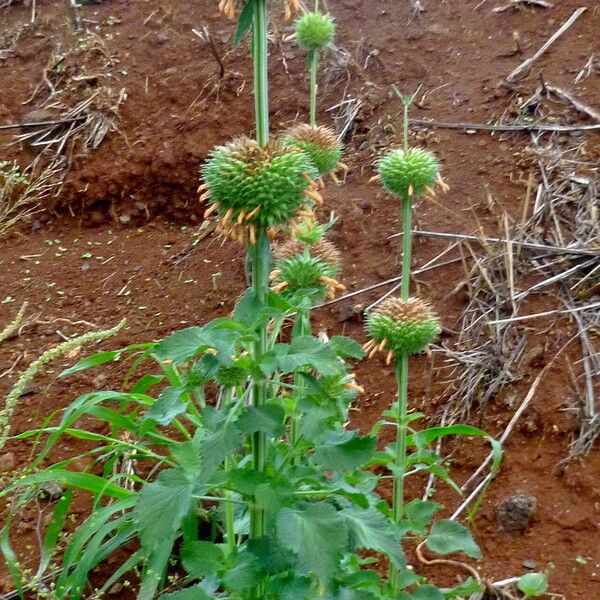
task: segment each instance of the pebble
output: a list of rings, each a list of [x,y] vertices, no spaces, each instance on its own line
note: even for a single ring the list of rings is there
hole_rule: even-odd
[[[7,452],[7,453],[0,455],[0,472],[8,472],[13,471],[16,465],[15,455],[11,452]]]
[[[108,380],[108,376],[102,373],[98,375],[92,380],[93,387],[98,390],[99,389],[103,388],[106,384]]]
[[[497,522],[500,530],[508,533],[521,534],[525,531],[529,524],[536,507],[536,498],[521,492],[517,492],[502,501],[497,508]]]
[[[54,481],[49,481],[41,484],[40,483],[38,496],[42,499],[51,502],[59,500],[63,494],[63,487],[58,483]]]

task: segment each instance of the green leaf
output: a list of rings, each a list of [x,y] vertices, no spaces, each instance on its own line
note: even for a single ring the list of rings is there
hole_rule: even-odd
[[[397,568],[404,568],[406,563],[401,544],[402,535],[406,532],[400,529],[375,508],[370,508],[366,510],[362,510],[354,506],[351,506],[342,510],[341,512],[356,540],[355,547],[368,549],[383,553],[392,561]]]
[[[292,340],[291,344],[277,344],[275,347],[279,369],[282,373],[290,373],[295,371],[301,367],[311,367],[324,376],[340,374],[344,372],[345,366],[331,347],[312,336],[298,336]]]
[[[235,563],[233,567],[228,568],[223,578],[223,582],[226,588],[238,592],[242,592],[251,588],[257,585],[261,579],[260,574],[260,567],[255,556],[246,550],[243,550],[235,556]]]
[[[52,517],[45,534],[43,542],[41,555],[39,561],[39,566],[35,577],[41,577],[48,567],[56,549],[57,544],[59,537],[64,525],[65,520],[73,495],[72,490],[68,490],[58,501],[52,515]]]
[[[366,354],[362,348],[362,346],[354,340],[350,338],[342,336],[333,336],[329,341],[330,346],[332,347],[338,356],[358,359],[362,359]]]
[[[161,472],[155,482],[147,483],[142,488],[139,500],[133,512],[133,517],[139,528],[141,544],[147,550],[154,550],[160,542],[174,539],[176,532],[180,526],[182,520],[192,508],[192,497],[193,485],[181,470],[170,469]]]
[[[23,582],[21,572],[21,568],[17,556],[10,543],[10,528],[12,521],[13,515],[9,514],[0,535],[0,550],[5,560],[11,580],[18,594],[19,598],[24,599]]]
[[[210,600],[216,597],[212,595],[208,595],[199,585],[181,590],[161,595],[158,600]]]
[[[298,558],[297,574],[308,574],[315,573],[321,581],[328,582],[335,577],[339,570],[340,558],[347,552],[349,539],[346,521],[331,505],[323,503],[314,503],[302,509],[283,508],[278,514],[276,519],[277,535],[282,546],[292,551]]]
[[[200,472],[202,464],[200,453],[200,445],[199,440],[196,439],[183,442],[176,442],[170,445],[169,448],[174,459],[187,475],[191,478]]]
[[[238,20],[237,28],[235,33],[233,47],[236,48],[241,42],[247,32],[252,27],[255,5],[255,1],[249,0],[244,7]]]
[[[59,483],[79,489],[91,492],[96,495],[104,495],[111,496],[115,498],[125,498],[135,493],[114,484],[101,477],[86,473],[73,472],[62,469],[54,469],[50,468],[17,480],[12,484],[0,492],[0,497],[4,496],[19,488],[36,485],[50,481]]]
[[[84,358],[71,367],[64,370],[60,373],[59,377],[63,377],[114,361],[120,356],[121,351],[103,351]]]
[[[436,522],[432,527],[426,543],[428,548],[433,552],[444,555],[459,551],[473,558],[479,558],[481,554],[479,549],[468,529],[455,521],[445,519]]]
[[[412,530],[419,533],[423,533],[438,511],[444,507],[442,504],[429,501],[425,501],[418,499],[414,499],[405,506],[405,514]]]
[[[203,481],[207,481],[217,470],[226,457],[230,456],[237,452],[241,446],[242,442],[242,434],[234,423],[223,423],[212,433],[201,439],[200,444],[200,448],[202,463],[202,472],[201,477]]]
[[[256,324],[264,307],[257,294],[252,288],[248,288],[243,294],[237,302],[235,306],[233,315],[236,321],[247,326],[252,326]],[[248,2],[247,6],[254,3],[252,2]]]
[[[273,437],[278,437],[282,435],[284,431],[285,410],[280,406],[271,404],[257,407],[248,407],[237,420],[236,424],[241,432],[248,435],[257,432],[265,433]]]
[[[376,443],[375,437],[362,437],[358,436],[356,431],[345,431],[340,433],[335,432],[331,432],[326,435],[322,445],[317,448],[315,452],[315,460],[329,470],[338,472],[351,471],[357,468],[367,462],[372,458]]]
[[[534,573],[528,573],[520,577],[517,583],[518,589],[524,593],[527,598],[540,596],[546,593],[548,588],[547,576],[543,573],[538,572]]]
[[[168,425],[178,416],[186,412],[187,408],[187,403],[181,398],[185,391],[180,388],[174,387],[167,387],[161,393],[145,415],[144,420],[149,419],[156,421],[159,425]]]
[[[432,585],[426,584],[419,587],[411,593],[411,600],[445,600],[444,594],[436,587]]]
[[[224,558],[222,550],[218,545],[205,541],[194,541],[184,545],[181,552],[181,558],[183,566],[187,573],[194,578],[201,578],[216,573],[223,569],[224,563]]]
[[[485,591],[484,586],[475,581],[472,577],[468,577],[464,582],[453,588],[448,589],[446,588],[442,589],[446,600],[450,600],[454,598],[469,598],[473,595]]]
[[[274,575],[290,569],[293,563],[293,555],[288,551],[281,547],[277,541],[271,537],[265,537],[249,539],[247,545],[248,551],[257,559],[257,563],[263,572],[269,575]]]

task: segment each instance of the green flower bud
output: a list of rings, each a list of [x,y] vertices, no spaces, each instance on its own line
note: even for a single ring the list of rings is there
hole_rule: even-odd
[[[412,196],[417,196],[432,192],[434,186],[439,180],[439,163],[435,156],[429,152],[421,149],[416,148],[406,151],[399,149],[395,149],[387,152],[377,163],[377,171],[385,189],[394,194],[401,197]]]
[[[204,194],[201,199],[208,199],[211,205],[204,215],[206,216],[217,209],[220,219],[220,232],[234,239],[243,238],[245,229],[250,229],[250,242],[255,228],[269,228],[287,224],[307,201],[315,197],[314,185],[310,181],[318,176],[307,155],[301,151],[284,147],[280,142],[274,141],[261,148],[253,139],[239,138],[228,144],[215,148],[202,168]]]
[[[283,136],[283,144],[287,147],[294,147],[299,149],[306,153],[320,176],[325,175],[334,171],[340,160],[342,155],[342,148],[335,135],[331,129],[321,126],[314,126],[303,124],[291,128]]]
[[[296,21],[296,36],[298,44],[302,47],[308,50],[313,50],[322,49],[329,45],[333,40],[335,31],[335,24],[333,19],[328,15],[324,15],[320,13],[307,13]]]
[[[366,330],[372,341],[367,343],[364,349],[372,353],[379,350],[383,350],[401,355],[421,353],[436,337],[440,331],[440,325],[438,317],[427,303],[417,298],[410,298],[405,300],[395,297],[390,297],[370,312],[367,317]]]
[[[275,268],[272,274],[275,284],[272,288],[276,291],[284,291],[288,293],[294,293],[300,291],[309,291],[320,297],[324,296],[333,297],[337,290],[346,289],[334,278],[339,274],[341,259],[340,253],[334,245],[327,241],[320,242],[312,246],[308,246],[297,240],[291,240],[274,248]]]

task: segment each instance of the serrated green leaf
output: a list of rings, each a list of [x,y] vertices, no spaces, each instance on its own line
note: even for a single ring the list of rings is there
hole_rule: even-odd
[[[223,578],[223,582],[226,588],[239,593],[249,589],[255,586],[260,582],[261,578],[260,566],[256,557],[246,550],[243,550],[236,555],[234,565],[227,570]]]
[[[312,336],[298,336],[292,340],[291,344],[277,344],[275,347],[279,369],[282,373],[291,373],[302,367],[310,367],[314,369],[322,375],[326,376],[344,373],[345,367],[332,348]]]
[[[484,586],[475,581],[472,577],[468,577],[464,582],[452,588],[444,588],[442,591],[446,600],[450,600],[454,598],[469,598],[473,595],[485,591]]]
[[[168,425],[178,416],[186,412],[187,408],[187,403],[181,398],[185,391],[180,388],[174,387],[166,387],[160,394],[154,403],[149,409],[143,419],[150,419],[155,421],[161,425]]]
[[[247,326],[252,326],[256,324],[260,318],[264,305],[261,301],[253,288],[248,288],[242,295],[237,302],[235,306],[233,315],[236,320],[237,321]]]
[[[473,558],[479,558],[481,554],[479,549],[468,529],[464,526],[452,520],[445,519],[436,522],[431,529],[426,544],[429,549],[433,552],[443,555],[449,554],[455,552],[461,552]]]
[[[292,554],[280,546],[275,538],[264,536],[266,537],[248,539],[247,549],[256,559],[258,564],[263,572],[272,576],[290,569],[293,564],[294,558]]]
[[[238,451],[242,443],[242,434],[234,423],[225,423],[219,425],[216,430],[200,440],[200,452],[202,463],[202,472],[201,476],[203,481],[207,481],[214,474],[225,459]]]
[[[365,358],[366,354],[359,343],[350,338],[341,336],[333,336],[329,341],[330,346],[332,347],[338,356],[359,359]]]
[[[443,505],[439,503],[429,501],[425,501],[418,499],[414,499],[405,506],[405,515],[409,523],[412,530],[419,533],[423,533],[438,511],[442,509]]]
[[[187,573],[194,578],[198,579],[218,572],[224,568],[224,556],[222,550],[218,545],[205,541],[194,541],[183,545],[181,553],[181,558],[183,566]]]
[[[356,431],[346,431],[340,433],[334,432],[328,433],[325,437],[321,445],[315,451],[315,460],[327,469],[333,471],[340,472],[351,471],[366,463],[372,458],[376,444],[376,439],[372,437],[362,437],[358,436]]]
[[[368,549],[383,553],[392,561],[397,568],[404,568],[406,563],[401,544],[402,535],[406,532],[400,529],[375,508],[362,510],[355,506],[351,506],[342,510],[341,514],[345,518],[351,532],[355,539],[355,548],[360,549]]]
[[[444,594],[436,587],[432,585],[426,584],[420,586],[415,590],[411,593],[411,600],[445,600]]]
[[[194,486],[181,470],[169,469],[160,473],[156,481],[144,485],[140,493],[140,497],[133,511],[133,517],[139,529],[139,534],[142,545],[147,551],[152,551],[161,543],[174,539],[182,520],[192,508],[192,494]]]
[[[303,509],[283,508],[278,514],[276,520],[277,536],[281,545],[290,550],[297,556],[298,562],[296,573],[308,575],[314,573],[323,582],[328,582],[335,577],[339,570],[339,565],[342,555],[347,552],[349,539],[347,522],[333,506],[323,503],[309,505]]]
[[[212,595],[208,595],[199,585],[181,590],[161,595],[158,600],[210,600],[216,597]]]
[[[284,430],[285,411],[281,406],[273,404],[267,404],[267,405],[255,407],[247,407],[237,420],[236,425],[241,432],[248,435],[257,432],[261,432],[273,437],[277,437],[283,434]]]

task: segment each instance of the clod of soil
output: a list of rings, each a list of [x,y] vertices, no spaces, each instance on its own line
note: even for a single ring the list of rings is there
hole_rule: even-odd
[[[527,528],[535,511],[536,505],[536,498],[521,492],[518,492],[504,500],[498,505],[497,512],[497,520],[499,529],[504,532],[514,534],[523,534]]]
[[[53,502],[60,499],[64,491],[62,486],[56,482],[50,481],[41,484],[39,488],[39,498],[49,502]]]
[[[7,453],[0,455],[0,472],[9,472],[14,470],[16,463],[15,459],[15,455],[11,452],[7,452]]]

